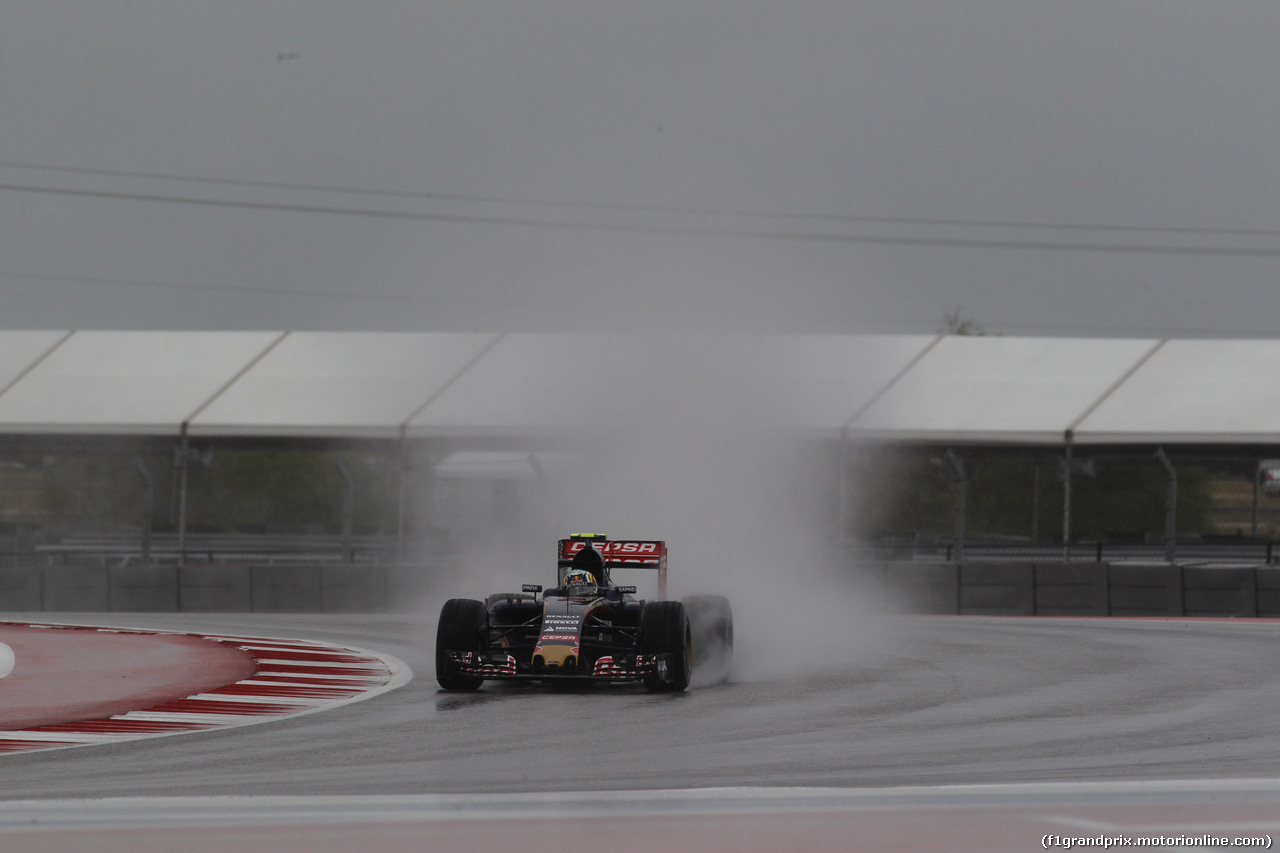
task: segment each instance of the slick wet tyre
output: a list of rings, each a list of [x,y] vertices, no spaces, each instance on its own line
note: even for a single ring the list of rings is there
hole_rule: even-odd
[[[469,599],[450,599],[444,605],[439,618],[436,641],[436,677],[440,686],[447,690],[473,691],[479,688],[483,682],[481,678],[450,670],[447,652],[481,652],[482,635],[486,618],[486,610],[483,602]]]
[[[693,646],[692,629],[685,605],[678,601],[653,601],[645,604],[641,613],[640,628],[640,644],[643,655],[667,655],[667,670],[665,679],[656,674],[645,677],[644,682],[646,688],[654,692],[682,692],[688,688],[692,676],[693,658]]]

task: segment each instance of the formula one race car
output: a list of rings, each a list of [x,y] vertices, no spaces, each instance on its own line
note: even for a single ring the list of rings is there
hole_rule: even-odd
[[[493,594],[484,601],[452,598],[443,606],[438,625],[436,647],[436,680],[445,690],[475,690],[486,680],[574,680],[586,682],[640,682],[652,692],[680,692],[689,686],[694,668],[706,664],[717,676],[727,676],[733,645],[732,615],[727,598],[711,595],[692,596],[682,601],[666,600],[667,549],[665,542],[650,540],[610,540],[599,534],[582,534],[558,542],[558,586],[544,590],[541,585],[525,584],[520,594]],[[614,585],[610,575],[613,569],[653,569],[658,571],[659,600],[646,601],[635,598],[637,587]]]

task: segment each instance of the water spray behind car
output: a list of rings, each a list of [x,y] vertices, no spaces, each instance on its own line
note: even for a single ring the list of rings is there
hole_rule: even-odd
[[[857,586],[836,546],[831,513],[835,462],[788,426],[787,391],[765,365],[732,363],[706,358],[717,342],[655,337],[649,345],[664,355],[661,370],[634,372],[584,389],[580,397],[564,402],[590,426],[590,440],[560,443],[571,450],[574,462],[544,473],[539,488],[519,505],[523,531],[511,537],[505,552],[491,543],[478,546],[466,572],[469,596],[503,583],[513,588],[551,574],[549,544],[580,528],[665,541],[669,549],[671,597],[723,593],[732,603],[736,643],[733,679],[809,677],[847,663],[888,640],[875,597]],[[671,371],[671,352],[679,352],[688,370]],[[641,597],[654,597],[657,590],[641,586]],[[451,578],[451,593],[462,592],[457,578]]]

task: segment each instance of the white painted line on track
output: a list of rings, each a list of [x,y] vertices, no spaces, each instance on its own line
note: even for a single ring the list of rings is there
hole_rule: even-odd
[[[250,677],[211,691],[174,699],[109,717],[37,726],[18,730],[0,731],[0,754],[108,743],[209,731],[273,721],[334,708],[380,695],[410,682],[412,669],[393,656],[357,648],[308,640],[289,640],[118,628],[95,628],[102,633],[126,633],[194,637],[240,649],[255,659],[255,672]],[[316,685],[317,670],[324,670],[324,678],[341,677],[341,685]],[[80,625],[29,624],[25,627],[95,629]],[[341,674],[335,676],[329,668],[338,668]]]
[[[371,795],[282,795],[154,797],[120,797],[0,801],[0,835],[8,828],[144,825],[246,826],[289,823],[332,824],[361,820],[380,823],[462,821],[574,820],[587,815],[598,818],[847,812],[966,806],[1012,808],[1095,804],[1104,805],[1154,803],[1250,802],[1276,805],[1280,790],[1280,779],[1032,783],[869,788],[764,787],[503,793]]]
[[[655,849],[701,851],[705,853],[776,853],[781,850],[847,853],[851,850],[896,850],[905,853],[1025,853],[1063,835],[1076,836],[1082,829],[1062,830],[1062,816],[1083,820],[1090,836],[1186,835],[1265,840],[1268,850],[1280,816],[1280,779],[1224,783],[1189,781],[1174,786],[1156,784],[1162,795],[1142,800],[1147,783],[1084,783],[864,789],[816,788],[742,788],[436,795],[138,797],[0,801],[0,847],[68,853],[135,853],[139,850],[185,850],[194,853],[224,853],[229,850],[272,850],[281,853],[349,853],[353,850],[453,853],[458,850],[521,850],[530,853],[588,853],[606,848],[621,853],[646,853]]]

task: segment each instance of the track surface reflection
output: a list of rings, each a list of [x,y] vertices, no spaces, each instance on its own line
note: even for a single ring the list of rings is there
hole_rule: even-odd
[[[252,794],[406,794],[743,786],[894,786],[1073,780],[1255,778],[1280,776],[1280,679],[1276,654],[1280,622],[1106,621],[1047,619],[916,618],[885,620],[884,642],[855,654],[833,651],[825,673],[753,679],[748,660],[733,681],[676,695],[653,695],[631,687],[572,691],[490,684],[476,694],[441,693],[432,678],[430,625],[391,616],[168,615],[74,615],[60,621],[199,631],[243,632],[349,643],[396,655],[417,673],[407,686],[359,705],[241,730],[3,759],[9,772],[0,775],[0,798]],[[797,655],[820,655],[797,641]]]

